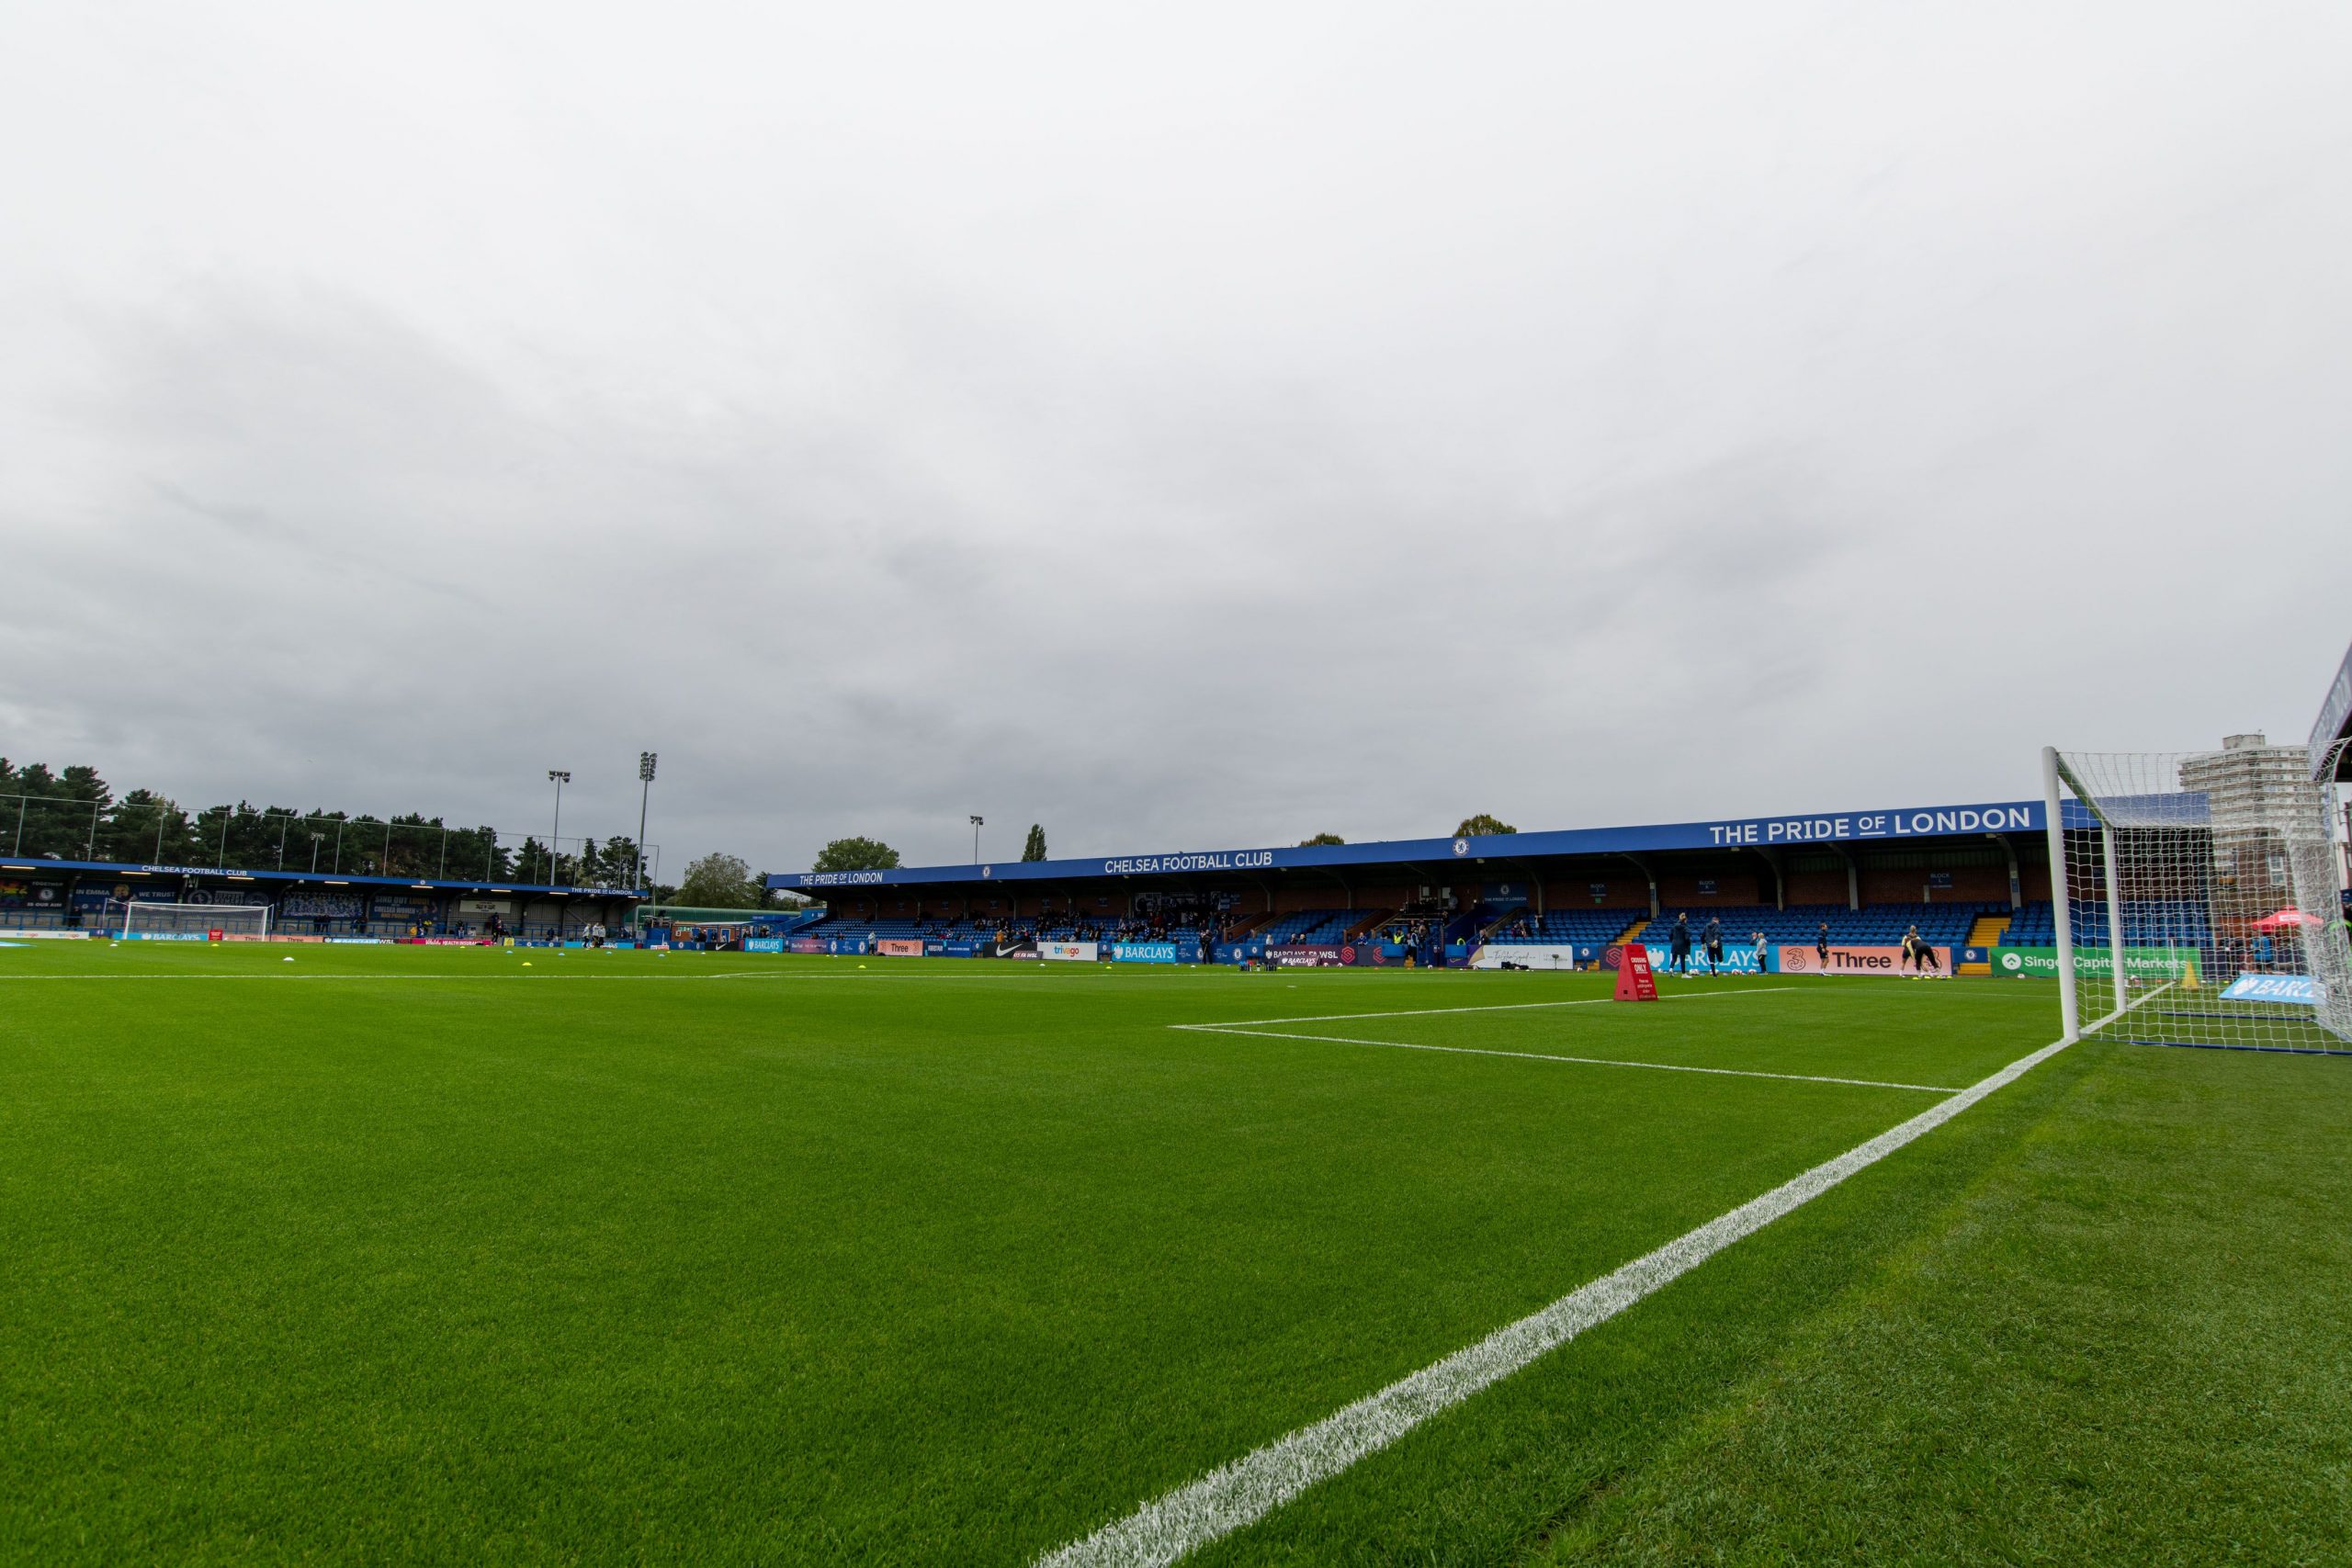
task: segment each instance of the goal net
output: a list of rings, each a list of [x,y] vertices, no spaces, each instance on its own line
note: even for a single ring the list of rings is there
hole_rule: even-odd
[[[2251,1050],[2352,1053],[2352,949],[2345,929],[2338,852],[2331,834],[2335,788],[2314,781],[2305,748],[2267,746],[2259,736],[2237,736],[2214,751],[2181,753],[2044,753],[2052,869],[2051,930],[2067,1034],[2091,1029],[2141,1043]]]
[[[268,905],[197,904],[109,900],[106,909],[105,925],[127,938],[173,936],[201,938],[217,930],[226,935],[266,937],[269,933],[271,910]]]

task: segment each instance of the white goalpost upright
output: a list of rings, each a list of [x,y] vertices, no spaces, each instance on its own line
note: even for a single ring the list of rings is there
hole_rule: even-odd
[[[2261,735],[2239,735],[2211,751],[2175,753],[2074,753],[2045,747],[2042,766],[2052,879],[2052,927],[2064,1035],[2099,1031],[2140,1043],[2243,1050],[2352,1054],[2352,949],[2344,919],[2332,767],[2315,771],[2305,747],[2270,746]]]
[[[141,900],[107,900],[103,916],[105,927],[124,938],[202,937],[216,930],[229,935],[266,938],[270,932],[272,908],[266,904],[167,903]]]

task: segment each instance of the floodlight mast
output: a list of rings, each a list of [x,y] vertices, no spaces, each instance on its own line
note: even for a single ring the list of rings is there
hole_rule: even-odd
[[[650,785],[656,776],[658,754],[650,750],[640,752],[639,775],[641,782],[640,823],[637,844],[637,864],[636,886],[638,890],[650,897],[650,888],[647,886],[645,838]]]
[[[554,820],[549,849],[548,886],[552,886],[556,884],[558,872],[557,857],[560,840],[560,795],[562,785],[571,780],[571,774],[568,770],[548,770],[548,778],[555,784]]]
[[[985,822],[982,816],[975,814],[969,816],[968,820],[974,830],[974,846],[973,863],[979,864],[979,830]]]

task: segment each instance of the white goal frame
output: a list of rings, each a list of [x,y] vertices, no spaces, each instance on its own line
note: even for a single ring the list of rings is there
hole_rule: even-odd
[[[228,931],[232,928],[219,916],[259,917],[258,931],[247,930],[241,921],[234,929],[237,935],[266,938],[270,933],[274,908],[272,905],[222,904],[108,899],[102,914],[107,929],[117,930],[126,939],[137,933],[138,916],[142,911],[152,918],[167,914],[183,922],[167,928],[176,931],[220,929]]]
[[[2068,753],[2045,746],[2041,757],[2054,948],[2064,1039],[2070,1043],[2132,1015],[2132,1043],[2352,1055],[2352,953],[2343,919],[2341,847],[2335,834],[2334,751],[2307,778],[2300,759],[2283,777],[2278,754],[2304,749],[2267,746],[2255,736],[2229,738],[2220,750],[2168,753]],[[2086,931],[2106,951],[2082,949]]]

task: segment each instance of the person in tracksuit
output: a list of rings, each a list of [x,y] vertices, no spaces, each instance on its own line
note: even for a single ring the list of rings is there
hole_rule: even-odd
[[[1704,930],[1704,943],[1710,976],[1713,977],[1719,975],[1724,956],[1724,942],[1720,919],[1711,917]]]
[[[1923,977],[1931,967],[1940,973],[1940,966],[1934,953],[1934,950],[1918,933],[1917,926],[1913,925],[1908,930],[1903,941],[1904,956],[1915,972],[1915,976]]]
[[[1686,914],[1679,914],[1670,935],[1670,953],[1669,971],[1688,976],[1692,939]]]

